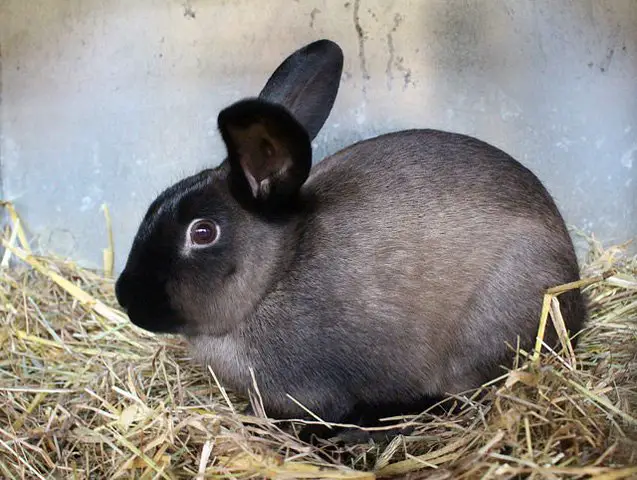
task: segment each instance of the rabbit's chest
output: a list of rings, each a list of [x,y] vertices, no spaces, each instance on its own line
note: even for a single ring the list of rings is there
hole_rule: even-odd
[[[216,337],[202,336],[190,339],[195,359],[207,368],[211,369],[224,388],[228,388],[240,392],[246,392],[251,380],[249,371],[251,367],[250,362],[246,355],[245,349],[243,345],[230,335]]]

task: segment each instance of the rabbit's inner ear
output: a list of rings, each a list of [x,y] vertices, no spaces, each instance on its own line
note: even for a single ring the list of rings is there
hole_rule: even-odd
[[[237,148],[237,159],[249,185],[253,197],[258,200],[266,200],[272,193],[272,186],[278,183],[285,182],[287,177],[291,172],[293,165],[292,155],[286,145],[271,136],[263,124],[257,123],[242,129],[238,127],[229,127],[228,132]]]
[[[309,175],[312,162],[312,152],[310,140],[306,130],[284,107],[257,99],[248,99],[237,103],[220,112],[218,120],[220,131],[227,148],[231,179],[241,195],[246,195],[261,203],[275,204],[288,201],[297,193]]]

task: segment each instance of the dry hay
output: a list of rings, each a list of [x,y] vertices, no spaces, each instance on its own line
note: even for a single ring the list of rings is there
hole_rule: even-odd
[[[518,352],[516,363],[504,381],[484,388],[485,397],[458,396],[455,411],[443,416],[422,415],[407,420],[418,426],[410,437],[396,437],[389,445],[367,444],[320,448],[303,444],[279,422],[239,415],[245,403],[219,388],[213,374],[190,363],[184,342],[177,337],[155,336],[138,329],[116,310],[112,280],[59,259],[31,257],[11,207],[13,221],[2,241],[7,250],[27,268],[0,269],[0,478],[19,478],[204,478],[377,478],[395,476],[411,478],[637,478],[637,257],[629,257],[621,247],[603,249],[593,241],[583,277],[596,277],[613,268],[615,275],[584,287],[591,301],[592,319],[576,350],[576,357],[544,350],[534,362],[523,352]]]

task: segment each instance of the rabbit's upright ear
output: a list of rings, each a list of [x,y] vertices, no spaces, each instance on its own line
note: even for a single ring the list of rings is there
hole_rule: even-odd
[[[232,187],[236,195],[256,201],[258,205],[279,205],[291,200],[308,177],[312,162],[312,152],[310,139],[306,130],[284,107],[258,99],[248,99],[240,101],[221,111],[218,117],[218,123],[222,138],[227,147]]]
[[[285,107],[307,131],[311,140],[315,138],[325,122],[333,106],[339,87],[343,66],[343,52],[337,44],[327,39],[323,39],[311,43],[299,49],[286,58],[272,75],[261,92],[259,98]]]

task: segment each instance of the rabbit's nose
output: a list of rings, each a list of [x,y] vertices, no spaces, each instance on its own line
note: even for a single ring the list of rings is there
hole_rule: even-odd
[[[124,271],[119,277],[115,285],[115,292],[116,298],[118,302],[122,308],[127,309],[130,303],[131,297],[132,295],[130,287],[130,276]]]

